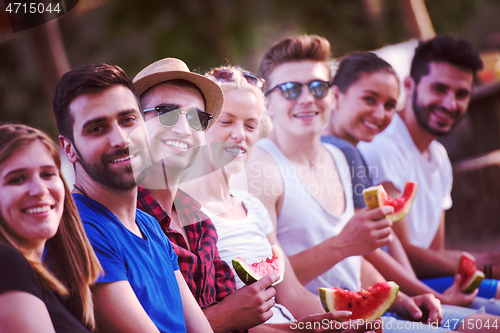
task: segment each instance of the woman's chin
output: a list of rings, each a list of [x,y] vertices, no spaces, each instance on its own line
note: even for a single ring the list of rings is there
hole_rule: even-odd
[[[245,167],[245,164],[243,160],[238,158],[234,160],[229,163],[224,167],[224,171],[228,174],[233,175],[237,174],[243,171]]]

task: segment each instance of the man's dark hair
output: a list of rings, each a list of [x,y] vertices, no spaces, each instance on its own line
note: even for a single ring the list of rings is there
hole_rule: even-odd
[[[470,70],[474,76],[478,70],[482,69],[483,64],[476,49],[468,40],[461,38],[457,38],[450,35],[438,35],[432,39],[425,41],[421,41],[415,51],[415,54],[411,66],[410,74],[417,85],[422,76],[429,74],[430,69],[429,64],[432,62],[444,62],[463,69]]]
[[[389,63],[380,58],[376,54],[369,52],[354,52],[346,55],[339,60],[339,64],[332,82],[344,94],[350,86],[355,83],[365,74],[369,74],[381,71],[394,75],[399,84],[398,76]]]
[[[140,102],[139,97],[131,79],[127,75],[119,66],[102,63],[98,64],[89,65],[76,69],[72,70],[64,74],[58,83],[53,101],[53,107],[59,133],[73,142],[74,138],[73,127],[74,119],[69,110],[69,106],[74,99],[84,94],[93,94],[101,92],[116,85],[122,85],[131,90],[140,106]]]

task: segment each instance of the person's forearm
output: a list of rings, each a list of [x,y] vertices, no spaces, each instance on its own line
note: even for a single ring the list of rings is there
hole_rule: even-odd
[[[185,310],[185,314],[186,322],[187,333],[208,333],[214,331],[210,324],[204,314],[199,307],[197,309]]]
[[[347,257],[344,249],[335,246],[334,236],[317,245],[307,249],[299,253],[288,257],[300,282],[305,285],[330,269],[336,264]],[[323,255],[318,255],[319,252]]]
[[[462,251],[446,250],[438,250],[424,249],[410,245],[406,249],[408,256],[416,274],[420,278],[429,278],[443,276],[452,276],[455,274]]]
[[[496,279],[500,279],[500,251],[493,251],[491,252],[482,252],[478,253],[474,252],[469,252],[474,256],[476,260],[476,264],[478,269],[482,270],[485,274],[486,278]]]
[[[224,311],[220,311],[220,302],[219,304],[215,304],[203,309],[203,312],[211,326],[214,332],[215,333],[225,333],[240,329],[244,329],[235,325],[235,320],[231,320],[231,318],[227,318]]]
[[[363,257],[362,259],[361,266],[361,287],[367,289],[379,282],[383,282],[386,281],[382,275],[377,270],[374,266]]]
[[[416,278],[414,274],[409,274],[406,268],[389,255],[382,250],[379,249],[375,251],[365,256],[365,257],[382,275],[386,280],[395,282],[400,286],[400,290],[411,296],[414,296],[426,293],[432,293],[437,297],[441,295]]]
[[[402,244],[397,235],[393,232],[394,237],[391,243],[387,247],[387,253],[399,263],[403,268],[407,270],[408,274],[409,274],[416,278],[416,275],[411,264]],[[382,251],[381,249],[375,251]]]
[[[274,287],[276,291],[276,302],[284,306],[292,313],[295,318],[301,318],[312,314],[323,313],[325,312],[318,297],[303,286],[298,279],[292,264],[286,254],[284,257],[286,270],[285,268],[283,281]],[[271,241],[276,241],[274,237],[270,233],[269,237]]]
[[[301,318],[313,314],[323,313],[325,312],[318,297],[303,287],[300,291],[292,290],[287,293],[277,293],[276,302],[284,306],[292,313],[295,318]],[[285,294],[285,297],[282,295]]]
[[[491,251],[487,252],[470,252],[475,258],[478,265],[490,264],[495,265],[500,264],[500,251]]]
[[[180,293],[182,300],[182,307],[185,321],[186,325],[187,333],[204,333],[213,332],[211,326],[203,312],[198,304],[194,298],[185,281],[182,275],[178,269],[174,272],[178,284]]]

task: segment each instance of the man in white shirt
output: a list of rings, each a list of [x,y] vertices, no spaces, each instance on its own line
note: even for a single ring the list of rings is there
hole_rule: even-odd
[[[446,280],[442,279],[427,281],[431,287],[441,292],[451,285],[462,252],[446,250],[444,246],[445,232],[445,211],[451,207],[452,169],[446,150],[435,138],[450,132],[464,116],[469,105],[475,72],[483,67],[477,52],[468,41],[450,36],[438,36],[433,39],[419,44],[415,52],[410,74],[404,83],[407,94],[406,106],[393,120],[387,129],[376,137],[371,143],[361,143],[357,146],[362,153],[368,165],[377,167],[371,176],[374,184],[382,183],[390,196],[395,197],[402,193],[406,181],[417,181],[420,185],[412,208],[406,217],[392,227],[402,243],[419,278],[431,278],[448,276]],[[480,268],[484,270],[488,278],[498,279],[500,275],[500,252],[490,253],[474,253]],[[498,281],[485,278],[478,295],[488,298],[499,297]]]

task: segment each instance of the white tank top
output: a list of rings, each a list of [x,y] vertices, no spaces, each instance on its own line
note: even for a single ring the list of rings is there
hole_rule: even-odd
[[[310,192],[299,177],[288,159],[270,139],[265,138],[258,141],[257,145],[266,151],[275,161],[280,171],[284,187],[284,195],[283,204],[278,219],[277,238],[283,249],[288,256],[292,256],[320,243],[333,236],[338,235],[346,224],[354,214],[351,179],[347,162],[343,154],[338,148],[327,144],[322,144],[331,154],[334,161],[344,189],[346,206],[344,212],[339,216],[334,215],[323,206]],[[319,287],[339,287],[356,291],[360,290],[361,256],[352,256],[341,261],[329,270],[306,285],[306,288],[317,295]],[[325,256],[329,253],[318,253],[317,256]]]

